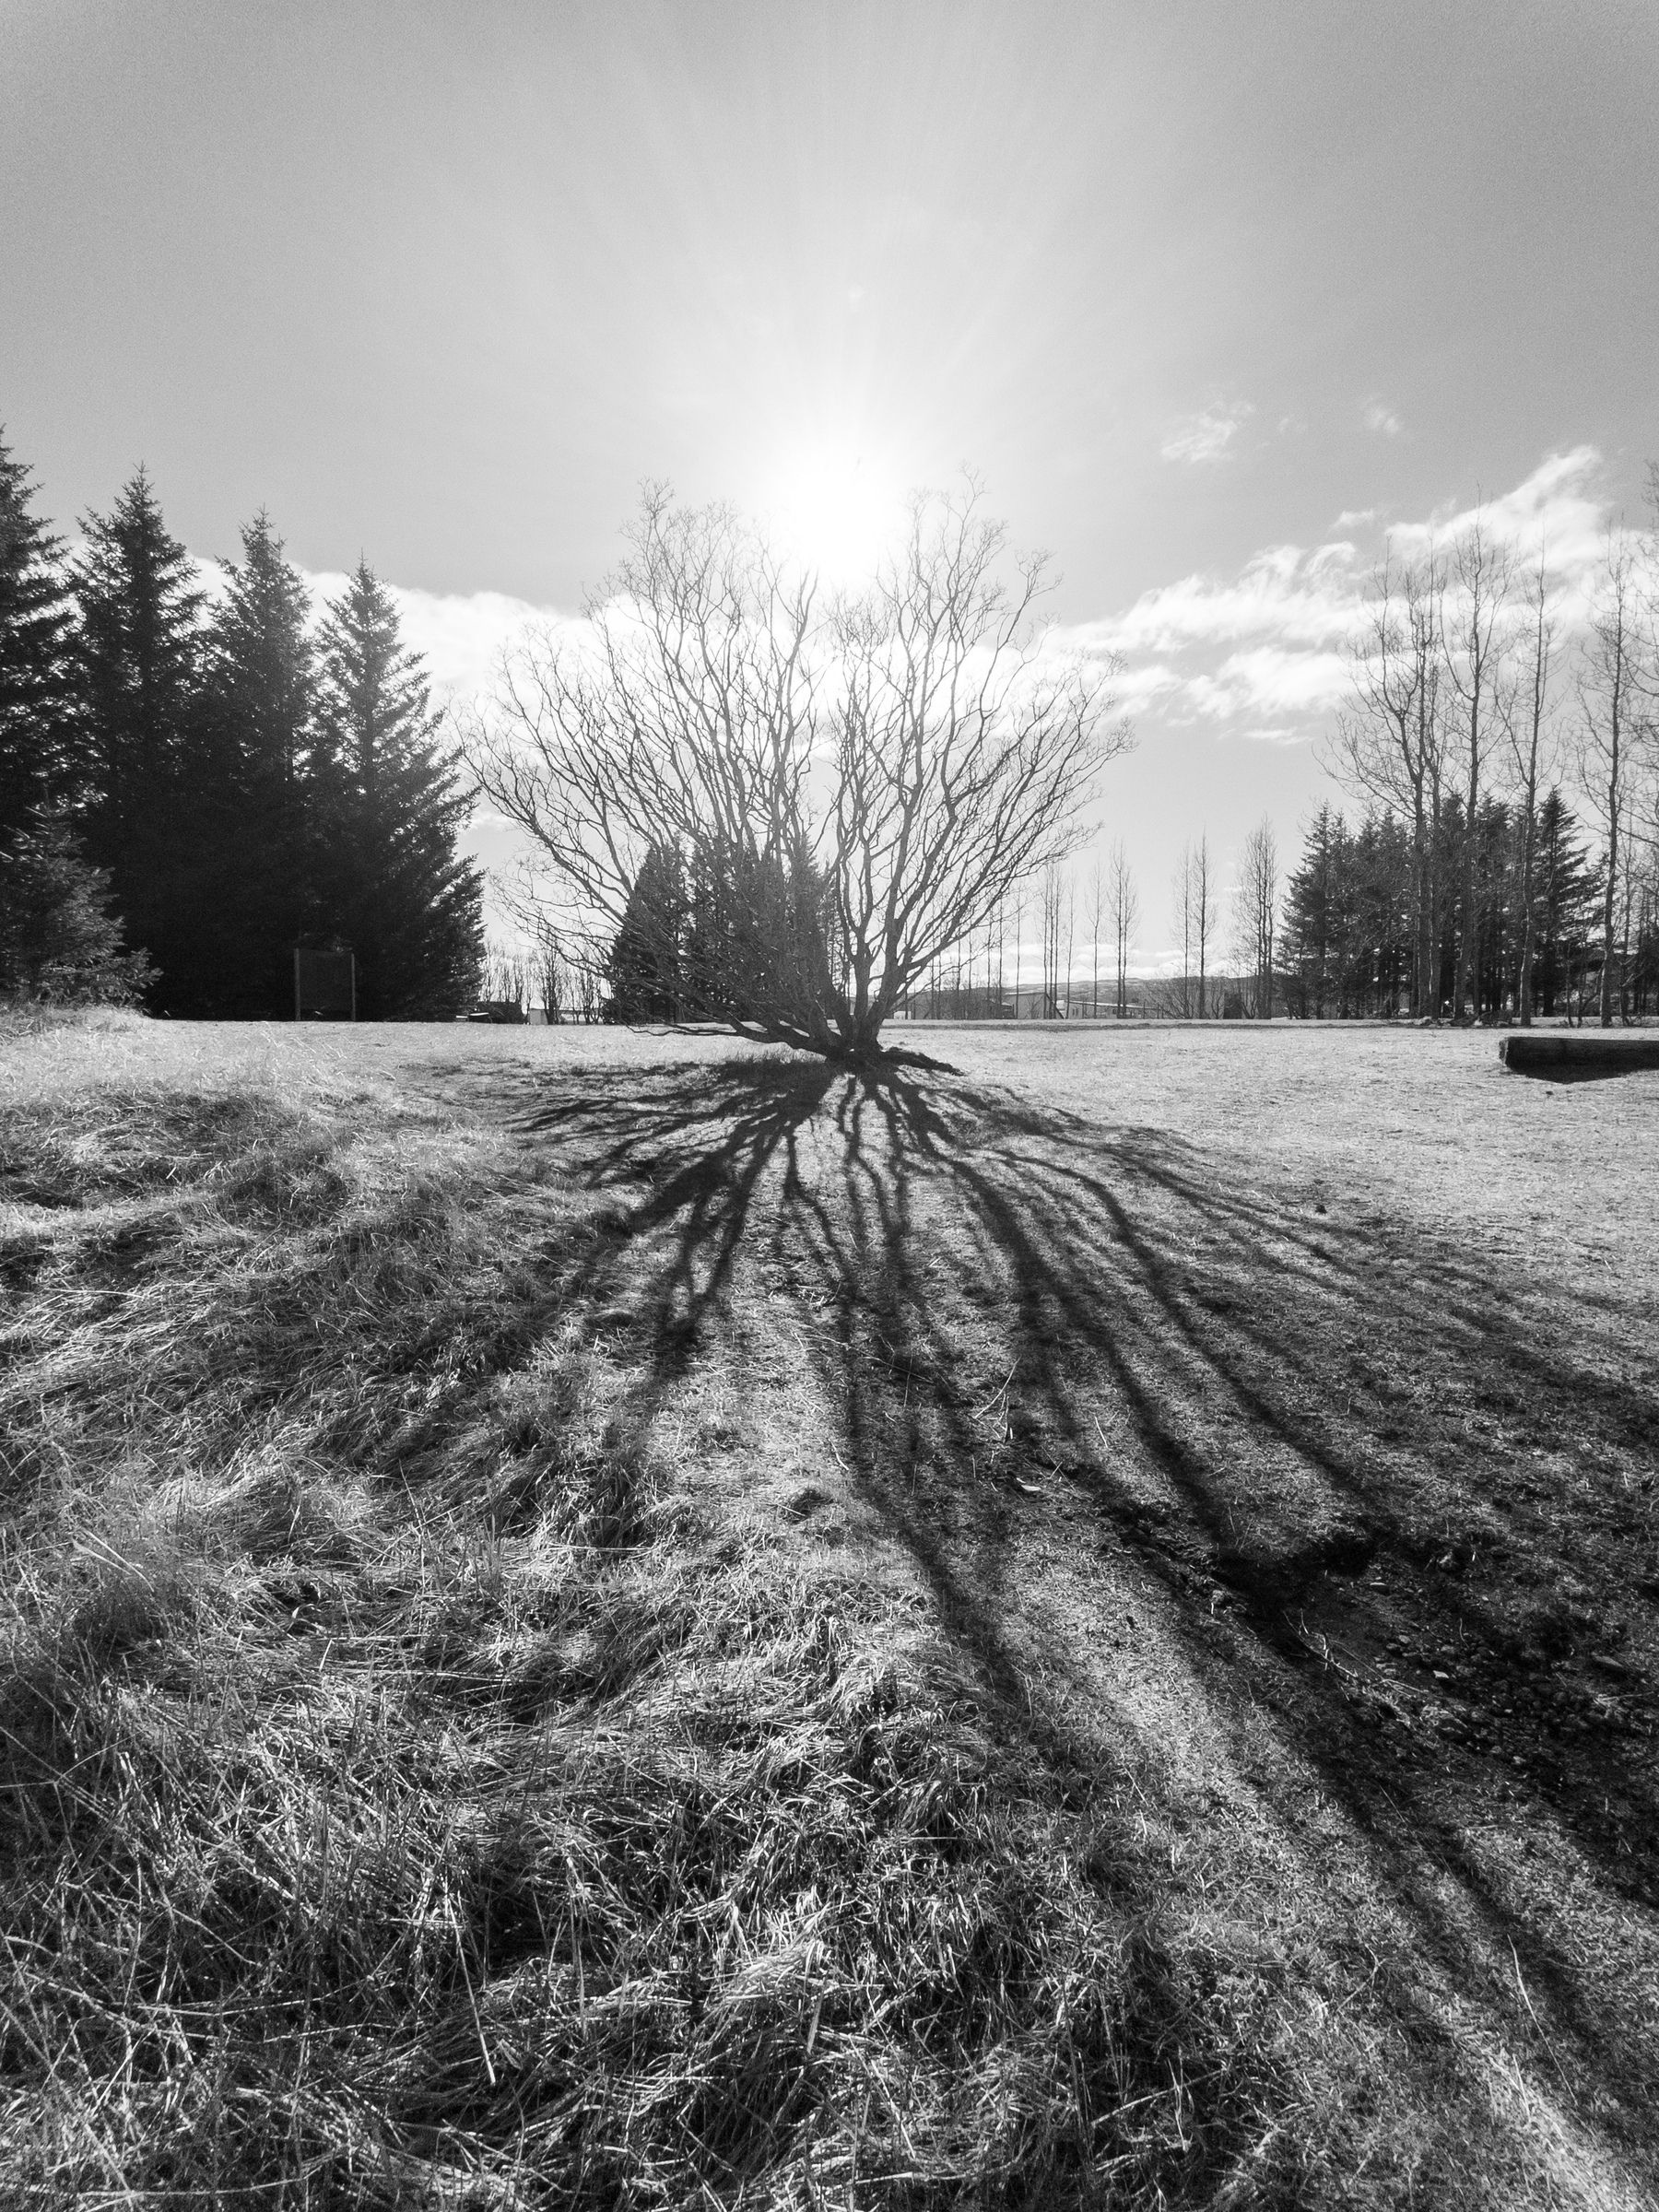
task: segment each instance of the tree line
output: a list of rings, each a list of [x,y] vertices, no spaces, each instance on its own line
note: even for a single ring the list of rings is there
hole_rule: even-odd
[[[1452,536],[1403,559],[1389,553],[1371,580],[1353,655],[1350,697],[1326,753],[1335,778],[1368,807],[1365,856],[1310,853],[1304,902],[1317,974],[1321,869],[1353,877],[1353,897],[1375,909],[1382,998],[1420,1018],[1476,1018],[1508,1008],[1522,1024],[1591,981],[1596,1017],[1604,1026],[1647,1002],[1659,839],[1659,559],[1653,532],[1610,529],[1581,620],[1545,548],[1526,563],[1482,512]],[[1577,832],[1562,785],[1571,783],[1595,853],[1592,872],[1564,857]],[[1659,524],[1659,470],[1651,492]],[[1369,877],[1389,888],[1364,892]]]
[[[1350,655],[1349,697],[1324,751],[1327,768],[1361,804],[1357,821],[1323,804],[1287,876],[1268,820],[1241,841],[1227,891],[1207,834],[1183,846],[1171,888],[1170,924],[1180,959],[1174,972],[1128,982],[1126,947],[1140,915],[1140,898],[1118,840],[1085,878],[1082,974],[1077,971],[1077,887],[1058,869],[1012,891],[982,944],[957,947],[911,997],[911,1012],[952,1018],[1140,1013],[1163,1018],[1302,1016],[1532,1020],[1534,1014],[1612,1023],[1659,1012],[1659,553],[1653,531],[1610,530],[1585,605],[1576,606],[1544,554],[1526,565],[1484,514],[1408,560],[1389,554],[1369,581]]]
[[[456,842],[471,801],[419,659],[404,645],[394,600],[364,559],[338,595],[320,607],[263,511],[241,531],[241,559],[222,563],[222,588],[210,594],[182,545],[168,532],[154,488],[141,466],[105,513],[85,514],[73,553],[38,512],[31,472],[0,441],[0,989],[29,997],[138,997],[157,1013],[265,1018],[293,1012],[295,948],[350,948],[357,962],[359,1012],[372,1018],[451,1017],[476,996],[482,947],[482,880]]]
[[[1599,1016],[1606,959],[1606,860],[1592,849],[1561,786],[1545,792],[1529,835],[1524,811],[1504,798],[1484,801],[1473,841],[1475,915],[1468,988],[1473,1011],[1483,1020],[1512,1014],[1523,1004],[1546,1018]],[[1321,1018],[1398,1014],[1410,1008],[1417,956],[1414,859],[1409,828],[1393,813],[1369,811],[1355,828],[1327,805],[1316,813],[1286,888],[1280,986],[1286,1011]],[[1629,1020],[1659,1010],[1659,871],[1638,838],[1629,841],[1615,901],[1615,947],[1608,997],[1611,1018]],[[1430,936],[1438,1000],[1450,1006],[1465,930],[1462,905],[1464,825],[1460,806],[1442,818],[1433,876],[1446,888]]]

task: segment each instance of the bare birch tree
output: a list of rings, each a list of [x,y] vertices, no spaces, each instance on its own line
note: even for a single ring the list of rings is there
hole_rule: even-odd
[[[1453,994],[1453,1019],[1462,1020],[1473,984],[1480,918],[1476,900],[1476,861],[1484,771],[1502,729],[1496,700],[1508,635],[1514,567],[1513,549],[1494,535],[1481,513],[1453,543],[1441,624],[1442,664],[1455,703],[1464,815],[1461,914]]]
[[[1097,846],[1088,881],[1087,920],[1091,941],[1091,985],[1090,1006],[1091,1018],[1099,1018],[1099,980],[1100,938],[1105,912],[1106,897],[1105,872],[1102,858]]]
[[[1115,1018],[1122,1020],[1127,1013],[1127,959],[1139,917],[1140,905],[1138,889],[1122,839],[1115,839],[1110,850],[1108,865],[1108,899],[1113,931],[1115,968]]]
[[[1208,950],[1220,923],[1218,874],[1206,833],[1202,833],[1191,849],[1191,909],[1198,952],[1197,1015],[1200,1021],[1206,1018]]]
[[[1397,563],[1390,552],[1370,580],[1362,627],[1351,648],[1352,697],[1325,751],[1324,765],[1355,795],[1399,812],[1411,825],[1413,944],[1412,1013],[1421,1016],[1439,1013],[1435,949],[1439,889],[1435,876],[1443,804],[1445,737],[1441,658],[1445,579],[1441,559],[1433,552],[1418,563]]]
[[[1235,932],[1241,963],[1254,977],[1254,1010],[1257,1019],[1270,1019],[1272,1012],[1275,945],[1279,875],[1276,836],[1271,822],[1265,817],[1244,841],[1235,897]]]
[[[1525,656],[1513,683],[1500,691],[1500,710],[1508,741],[1512,783],[1520,814],[1522,877],[1518,924],[1520,940],[1515,1010],[1521,1026],[1533,1025],[1532,978],[1535,938],[1535,898],[1537,817],[1540,794],[1555,769],[1555,745],[1553,680],[1557,627],[1551,609],[1552,584],[1542,547],[1536,571],[1530,574],[1524,588],[1527,616],[1522,647]]]
[[[971,484],[959,497],[916,500],[905,545],[862,596],[821,606],[814,578],[783,565],[727,509],[682,510],[663,488],[649,490],[619,570],[591,604],[580,636],[535,636],[507,657],[493,702],[466,730],[478,787],[532,841],[565,903],[561,925],[598,942],[629,927],[662,934],[662,963],[687,1014],[856,1062],[875,1056],[882,1027],[907,995],[986,924],[1011,887],[1070,852],[1099,767],[1129,744],[1126,726],[1110,720],[1115,664],[1054,651],[1032,622],[1046,574],[1041,559],[1013,560]],[[634,894],[651,855],[660,880],[685,886],[656,918]]]
[[[1593,605],[1578,683],[1580,780],[1604,840],[1603,953],[1598,1006],[1600,1027],[1612,1025],[1618,903],[1624,836],[1633,796],[1633,747],[1640,719],[1640,616],[1636,549],[1624,531],[1609,532]]]
[[[1192,842],[1188,841],[1182,848],[1171,882],[1175,927],[1182,941],[1182,969],[1178,996],[1179,1009],[1182,1018],[1190,1018],[1190,1000],[1192,960],[1195,917],[1194,853]]]
[[[1070,901],[1069,877],[1058,863],[1051,863],[1044,873],[1041,888],[1043,1000],[1048,1015],[1058,1016],[1061,959],[1066,927],[1066,911]]]

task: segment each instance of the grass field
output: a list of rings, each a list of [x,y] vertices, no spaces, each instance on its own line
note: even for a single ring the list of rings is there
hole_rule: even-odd
[[[1489,1036],[1359,1029],[916,1031],[936,1060],[877,1085],[716,1038],[571,1030],[208,1029],[113,1018],[11,1030],[0,1041],[0,1415],[6,1654],[0,1691],[0,2200],[16,2205],[1641,2206],[1659,2198],[1659,1493],[1658,1075],[1555,1086],[1502,1072]]]

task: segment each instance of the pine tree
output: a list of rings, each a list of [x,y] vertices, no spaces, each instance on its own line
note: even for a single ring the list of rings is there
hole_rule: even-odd
[[[219,918],[200,978],[206,1010],[230,1015],[279,1016],[290,1006],[290,955],[305,924],[305,780],[316,708],[316,651],[307,633],[310,594],[263,511],[241,531],[243,561],[229,565],[229,588],[214,613],[206,636],[204,700],[186,754],[197,864],[194,873],[200,905]]]
[[[1340,935],[1341,878],[1348,838],[1343,818],[1323,804],[1305,834],[1303,854],[1288,883],[1283,928],[1285,963],[1302,1014],[1323,1018],[1335,988],[1341,956]]]
[[[75,838],[61,823],[19,830],[0,855],[0,997],[59,1005],[130,1004],[139,998],[153,977],[144,953],[123,951],[121,923],[109,912],[109,875],[87,863]]]
[[[649,850],[637,876],[607,962],[608,1018],[620,1022],[672,1020],[678,1014],[684,989],[683,964],[687,922],[687,902],[683,871],[678,855],[670,845]]]
[[[686,1009],[702,1018],[766,1027],[782,1015],[797,1033],[830,1038],[828,1007],[832,982],[828,947],[829,886],[804,848],[787,854],[747,853],[733,840],[710,835],[693,855],[688,867],[680,972]]]
[[[159,971],[151,1003],[170,1011],[203,1011],[199,975],[223,925],[199,874],[201,816],[189,777],[194,721],[200,703],[202,594],[189,555],[167,531],[147,475],[141,466],[108,514],[83,517],[87,546],[71,576],[77,614],[70,657],[85,784],[77,819],[91,863],[109,872],[118,907],[135,938],[147,946]]]
[[[142,841],[171,798],[184,753],[199,668],[198,618],[203,599],[188,553],[167,531],[146,471],[141,465],[107,517],[92,513],[81,520],[88,545],[72,578],[78,619],[73,650],[79,702],[85,723],[89,786],[87,815],[88,842],[97,860],[121,874],[135,840]]]
[[[405,649],[392,596],[363,560],[322,626],[318,729],[312,758],[312,825],[308,867],[311,932],[347,943],[357,957],[359,1012],[370,1018],[434,1018],[453,1015],[475,996],[482,946],[482,885],[476,866],[456,853],[457,834],[471,805],[453,756],[439,742],[442,717],[430,710],[429,685],[419,658]]]
[[[69,618],[67,596],[58,565],[62,543],[31,511],[33,489],[30,475],[0,438],[0,847],[32,817],[68,805],[73,800],[73,765],[65,664]]]
[[[1558,786],[1547,793],[1539,809],[1535,865],[1535,941],[1534,986],[1545,1015],[1549,1016],[1572,987],[1574,976],[1582,971],[1601,889],[1601,877],[1578,832],[1578,826]]]

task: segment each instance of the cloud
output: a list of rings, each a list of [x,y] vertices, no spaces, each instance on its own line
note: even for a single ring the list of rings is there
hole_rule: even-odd
[[[1214,405],[1171,426],[1159,450],[1163,459],[1193,465],[1219,462],[1229,457],[1229,447],[1246,419],[1255,411],[1249,402],[1241,401],[1224,405]]]
[[[493,678],[501,650],[529,625],[561,621],[558,613],[508,594],[491,592],[442,594],[386,582],[397,606],[405,644],[423,657],[436,693],[465,699],[485,688]],[[335,598],[350,581],[343,573],[308,573],[306,581],[319,600]]]
[[[1403,421],[1397,412],[1380,398],[1372,395],[1363,406],[1363,418],[1367,428],[1375,433],[1394,437],[1401,434],[1404,428]]]
[[[1116,688],[1122,706],[1146,727],[1164,724],[1210,729],[1218,735],[1281,745],[1305,741],[1322,728],[1346,694],[1347,648],[1361,619],[1366,580],[1386,544],[1406,558],[1451,542],[1477,518],[1528,562],[1545,547],[1569,620],[1578,614],[1602,556],[1609,512],[1599,452],[1586,443],[1547,455],[1520,485],[1475,507],[1449,501],[1419,519],[1394,520],[1383,533],[1378,508],[1344,509],[1320,544],[1265,546],[1231,575],[1197,571],[1149,589],[1117,614],[1057,627],[1048,634],[1053,649],[1123,657],[1123,673]],[[438,694],[465,699],[488,688],[502,649],[531,628],[579,638],[584,628],[580,618],[495,592],[447,595],[392,584],[407,644],[424,656]],[[328,572],[307,579],[319,598],[336,596],[347,579]],[[218,576],[203,563],[204,582],[218,586]]]
[[[1569,599],[1580,598],[1588,589],[1603,556],[1611,506],[1600,481],[1603,457],[1594,445],[1583,444],[1550,455],[1518,486],[1507,493],[1462,507],[1449,502],[1421,521],[1395,524],[1388,534],[1395,547],[1408,556],[1451,542],[1479,520],[1491,534],[1509,544],[1521,560],[1535,564],[1541,552]]]
[[[1352,546],[1331,544],[1308,551],[1288,544],[1263,548],[1230,580],[1197,573],[1146,592],[1123,615],[1082,627],[1082,634],[1100,650],[1115,650],[1130,655],[1176,653],[1189,647],[1230,644],[1266,635],[1311,647],[1325,645],[1346,635],[1352,620],[1348,610],[1357,589],[1350,572],[1356,556]]]
[[[1385,545],[1408,557],[1453,541],[1477,519],[1526,562],[1544,546],[1570,620],[1582,606],[1602,554],[1608,512],[1597,449],[1584,444],[1547,457],[1519,486],[1476,507],[1450,502],[1423,518],[1377,529],[1378,509],[1344,511],[1333,527],[1356,535],[1331,537],[1310,549],[1287,543],[1263,547],[1232,576],[1197,572],[1147,591],[1119,615],[1064,628],[1054,641],[1093,654],[1120,653],[1124,664],[1122,701],[1139,720],[1180,725],[1212,724],[1218,734],[1284,744],[1306,740],[1321,728],[1347,694],[1347,649],[1362,618],[1366,580]]]

